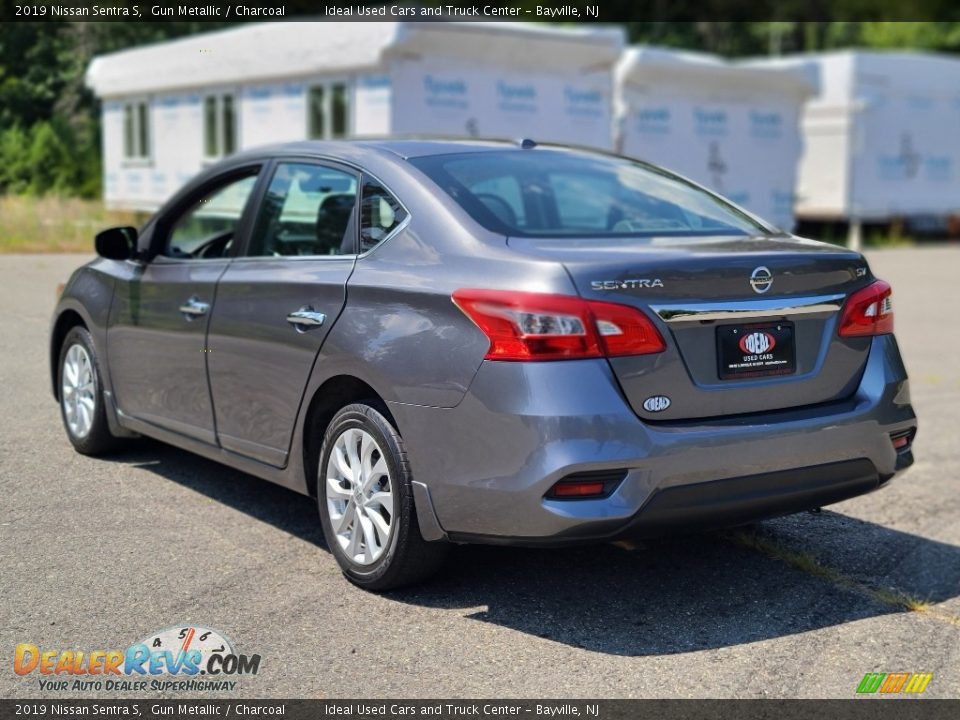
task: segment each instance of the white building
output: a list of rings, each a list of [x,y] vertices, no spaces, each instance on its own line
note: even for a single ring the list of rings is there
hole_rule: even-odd
[[[793,227],[798,164],[802,150],[800,119],[804,102],[816,92],[816,76],[805,70],[753,68],[709,55],[638,46],[625,52],[616,70],[618,129],[618,148],[623,154],[664,166],[710,188],[770,222],[788,230]]]
[[[624,46],[620,29],[563,29],[538,25],[468,22],[463,23],[287,22],[257,24],[141,47],[95,58],[85,79],[102,102],[104,193],[107,206],[153,210],[206,164],[234,151],[264,144],[303,139],[418,134],[509,138],[527,136],[541,140],[612,149],[613,68]]]
[[[960,59],[924,53],[846,51],[750,63],[756,66],[815,70],[821,77],[819,93],[806,107],[802,122],[805,150],[800,166],[797,212],[800,217],[815,220],[850,220],[855,241],[860,222],[915,216],[943,216],[960,212]]]

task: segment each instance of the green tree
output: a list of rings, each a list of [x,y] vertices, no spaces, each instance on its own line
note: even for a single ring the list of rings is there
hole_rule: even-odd
[[[28,160],[31,170],[28,190],[33,194],[40,195],[51,193],[66,194],[73,189],[78,171],[71,156],[71,150],[63,136],[64,132],[62,126],[59,132],[54,129],[54,122],[41,121],[32,127],[28,155]]]
[[[0,193],[11,193],[15,194],[24,193],[29,189],[30,179],[29,148],[28,149],[29,136],[18,124],[0,132]]]

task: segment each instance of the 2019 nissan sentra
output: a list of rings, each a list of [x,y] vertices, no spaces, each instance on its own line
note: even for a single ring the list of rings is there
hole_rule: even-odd
[[[438,566],[449,543],[474,542],[550,545],[721,527],[818,507],[874,490],[911,463],[916,420],[894,331],[890,289],[856,252],[781,232],[701,187],[657,167],[610,155],[525,142],[358,141],[297,143],[244,152],[205,170],[142,227],[107,229],[95,238],[99,258],[74,272],[56,308],[49,347],[53,387],[70,441],[80,453],[99,455],[136,433],[156,438],[316,498],[327,543],[348,578],[365,588],[386,589],[421,580]]]

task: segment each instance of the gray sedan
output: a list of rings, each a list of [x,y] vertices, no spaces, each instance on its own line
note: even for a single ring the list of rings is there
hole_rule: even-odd
[[[327,543],[349,580],[369,589],[383,590],[419,581],[438,568],[450,543],[479,542],[550,545],[716,528],[814,508],[875,490],[911,463],[916,421],[893,329],[891,290],[856,252],[783,233],[699,186],[651,165],[609,155],[533,143],[368,141],[290,144],[241,153],[205,171],[168,202],[142,229],[113,227],[95,238],[99,258],[74,272],[56,308],[49,347],[53,387],[70,441],[82,454],[104,454],[136,434],[156,438],[316,498]]]

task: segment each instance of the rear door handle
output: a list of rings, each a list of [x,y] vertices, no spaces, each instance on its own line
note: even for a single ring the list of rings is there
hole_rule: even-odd
[[[326,319],[326,314],[316,311],[310,306],[305,306],[287,315],[286,319],[298,332],[303,333],[315,328],[323,325]]]
[[[210,310],[210,304],[203,302],[195,295],[189,298],[186,302],[179,307],[179,310],[189,322],[199,317],[204,315]]]

